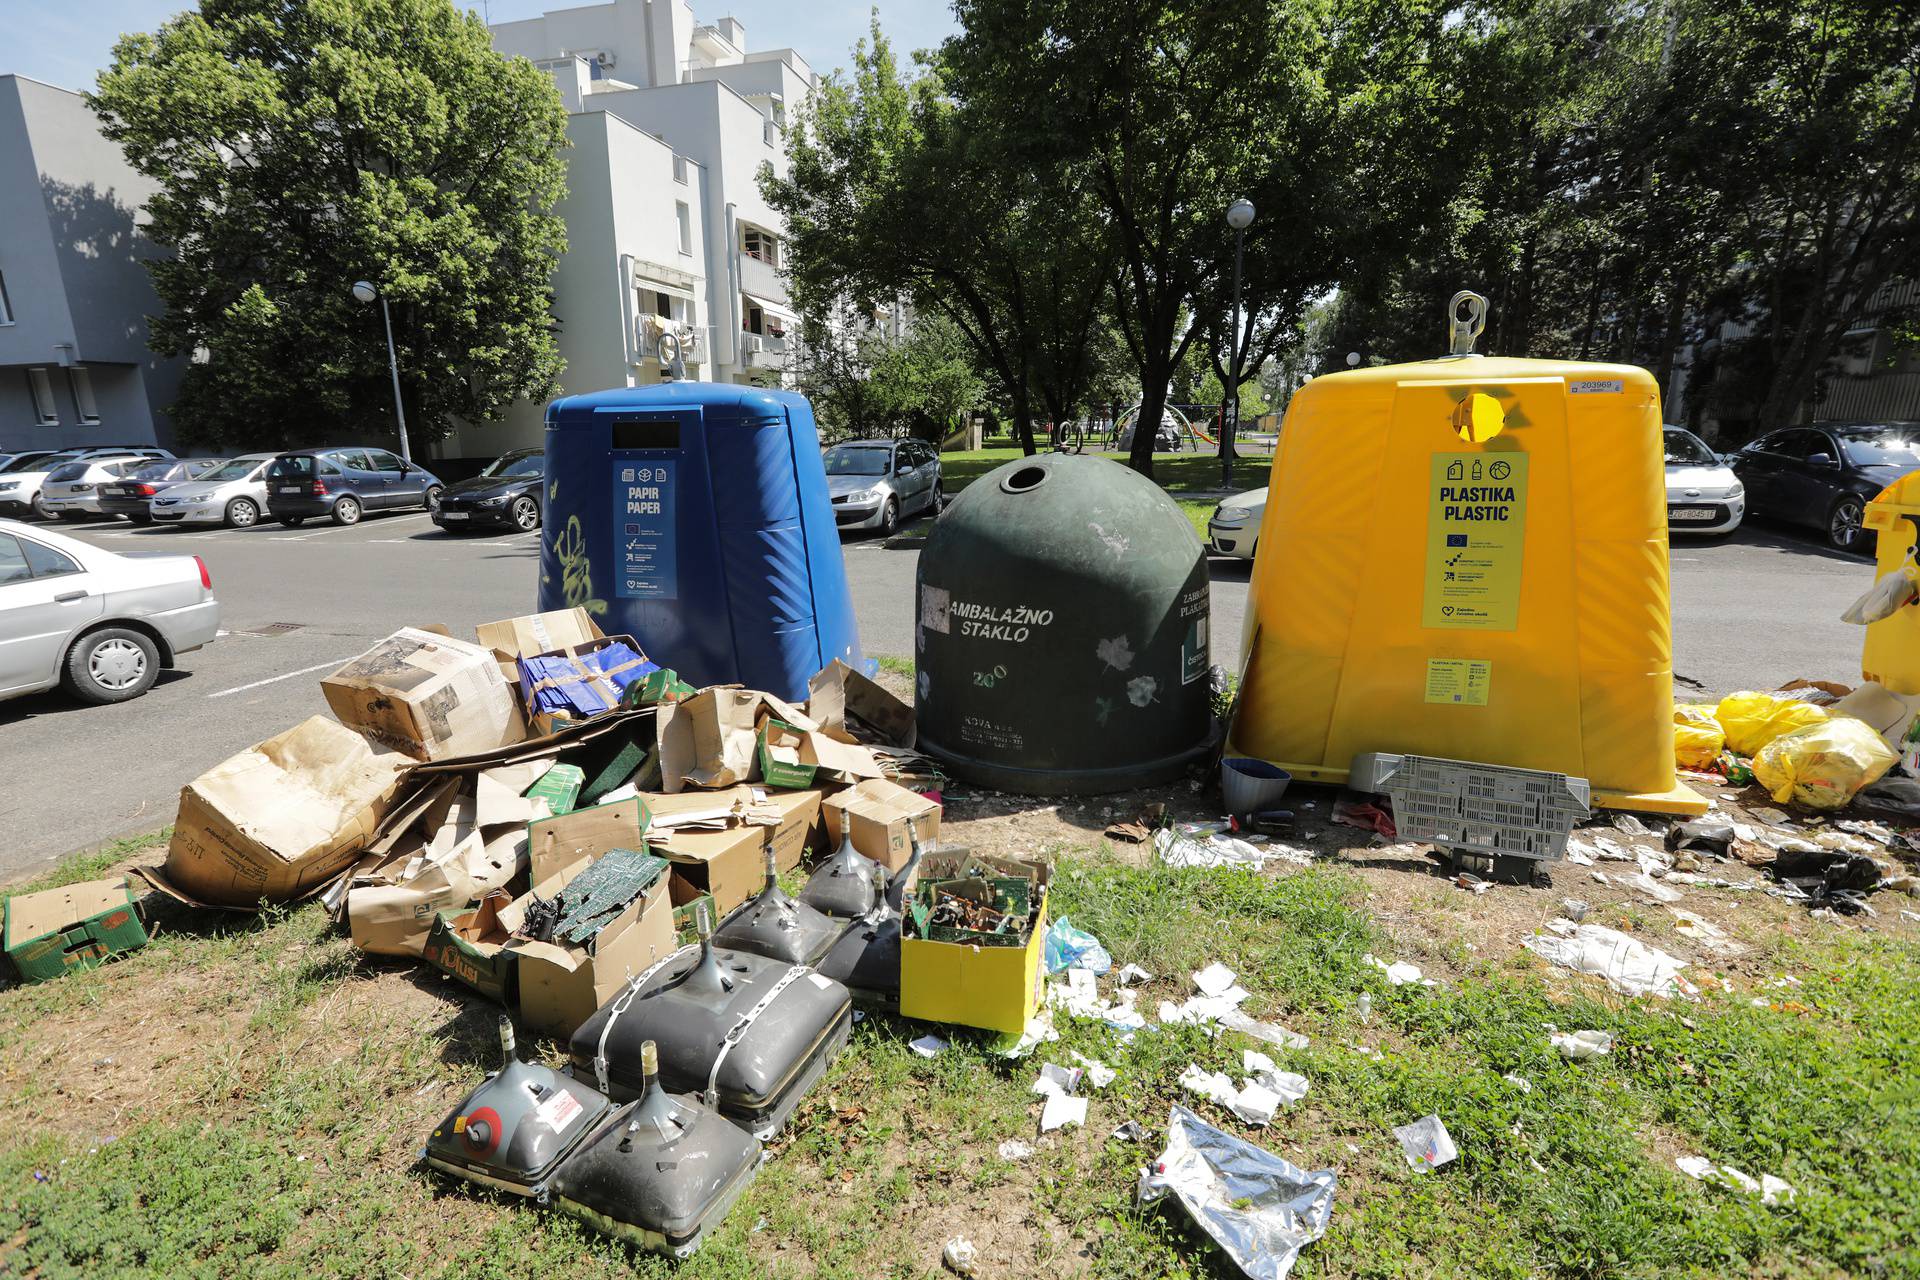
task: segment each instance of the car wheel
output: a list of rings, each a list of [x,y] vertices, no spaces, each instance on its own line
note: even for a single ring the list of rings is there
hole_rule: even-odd
[[[66,664],[65,681],[70,691],[81,700],[97,704],[121,702],[141,695],[152,686],[159,672],[159,654],[154,642],[146,635],[129,629],[107,628],[82,637],[69,652]]]
[[[884,505],[879,528],[880,534],[884,537],[889,537],[898,531],[899,523],[899,508],[896,498],[889,497]]]
[[[279,523],[289,528],[299,528],[304,522],[306,517],[301,515],[279,517]]]
[[[127,518],[135,525],[146,526],[154,523],[153,518],[149,515],[131,515]]]
[[[332,508],[331,517],[335,524],[343,526],[355,525],[361,520],[362,510],[359,500],[349,495],[338,499]]]
[[[1827,529],[1829,542],[1834,548],[1844,551],[1855,551],[1863,540],[1863,530],[1864,505],[1858,496],[1849,494],[1842,497],[1833,507],[1829,516]]]
[[[431,512],[438,508],[442,492],[442,486],[435,485],[427,488],[424,494],[425,509]]]
[[[259,521],[260,513],[257,504],[250,499],[242,497],[233,500],[226,506],[225,519],[228,525],[235,528],[251,528]]]
[[[944,510],[945,502],[943,490],[940,485],[936,482],[928,509],[931,515],[937,518]]]
[[[509,509],[510,520],[517,529],[523,532],[532,531],[540,527],[541,519],[539,504],[532,497],[523,495],[515,499]]]
[[[42,495],[36,494],[31,501],[31,512],[34,517],[43,521],[54,520],[55,514],[46,505]]]

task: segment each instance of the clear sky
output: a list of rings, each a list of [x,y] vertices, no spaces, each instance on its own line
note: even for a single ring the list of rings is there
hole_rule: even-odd
[[[746,25],[749,49],[794,47],[820,74],[846,65],[852,44],[867,33],[870,11],[877,6],[884,29],[901,53],[932,47],[955,29],[947,0],[693,0],[696,20],[705,23],[730,14]],[[0,0],[0,74],[16,73],[66,88],[88,88],[110,57],[113,41],[124,31],[150,29],[190,5],[183,0]],[[548,9],[573,7],[562,0],[455,0],[497,22],[534,16]]]

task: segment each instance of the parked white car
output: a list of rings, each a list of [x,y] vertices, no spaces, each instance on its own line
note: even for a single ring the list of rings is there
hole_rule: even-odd
[[[1664,427],[1666,497],[1670,532],[1719,534],[1732,532],[1742,523],[1746,509],[1746,488],[1731,467],[1695,434],[1678,426]]]
[[[43,456],[30,453],[0,467],[0,516],[36,516],[42,519],[53,519],[55,513],[45,508],[42,490],[51,472],[70,462],[103,457],[121,458],[135,456],[145,459],[173,458],[173,453],[163,448],[148,446],[94,446],[67,450]]]
[[[62,685],[83,702],[110,703],[135,698],[151,687],[161,669],[175,666],[180,656],[213,641],[219,626],[219,608],[205,564],[194,555],[118,555],[48,529],[0,518],[0,700],[31,694]]]
[[[170,487],[152,498],[148,508],[154,523],[223,523],[236,528],[248,528],[257,524],[267,509],[266,471],[277,452],[241,455],[196,479]]]
[[[1267,498],[1267,488],[1263,487],[1228,496],[1220,502],[1208,522],[1208,545],[1217,554],[1249,559],[1254,557]]]
[[[71,521],[104,514],[100,505],[101,489],[107,484],[119,480],[153,461],[147,455],[102,456],[66,462],[48,472],[42,483],[36,513]]]

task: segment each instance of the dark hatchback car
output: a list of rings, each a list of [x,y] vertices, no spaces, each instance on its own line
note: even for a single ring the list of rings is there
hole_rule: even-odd
[[[142,467],[121,479],[104,483],[99,490],[99,508],[102,515],[128,517],[134,524],[152,524],[149,502],[154,495],[170,487],[196,479],[222,465],[225,459],[160,460]]]
[[[1745,487],[1749,513],[1821,529],[1834,548],[1853,552],[1866,549],[1868,536],[1861,525],[1867,503],[1889,484],[1920,468],[1920,422],[1826,423],[1774,431],[1742,447],[1729,461]]]
[[[508,526],[524,532],[541,527],[541,494],[544,466],[544,449],[532,448],[509,452],[488,465],[478,476],[445,486],[432,518],[442,528],[454,532],[478,526]]]
[[[405,462],[387,450],[358,447],[331,447],[288,451],[275,458],[266,471],[269,518],[294,528],[310,517],[327,516],[340,525],[356,525],[365,513],[405,509],[434,509],[444,488],[438,478],[415,463]]]

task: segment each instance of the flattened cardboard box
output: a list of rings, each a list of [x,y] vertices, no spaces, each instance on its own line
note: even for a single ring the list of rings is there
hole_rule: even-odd
[[[401,628],[321,681],[327,703],[341,722],[366,734],[369,738],[423,762],[489,750],[522,736],[513,713],[511,695],[490,649],[416,628]]]
[[[907,821],[914,818],[921,845],[932,849],[937,842],[942,812],[941,804],[886,779],[868,779],[828,797],[824,802],[823,821],[829,833],[838,833],[843,810],[849,817],[849,835],[856,850],[886,866],[891,871],[897,871],[912,856]]]
[[[24,981],[36,982],[58,977],[73,970],[89,968],[113,955],[143,946],[149,939],[124,878],[113,878],[9,897],[4,904],[4,923],[0,930],[0,945]]]
[[[676,949],[668,875],[663,874],[584,946],[515,938],[507,948],[514,953],[521,1023],[536,1033],[564,1039],[601,1007],[624,983]],[[500,923],[511,931],[520,928],[530,897],[551,900],[598,855],[577,853],[557,867],[535,853],[536,882],[531,892],[500,912]]]
[[[220,763],[183,788],[165,867],[135,870],[158,890],[191,905],[251,909],[266,901],[290,901],[319,890],[368,846],[400,787],[410,761],[399,753],[377,749],[359,734],[324,716],[316,716]]]
[[[779,813],[777,825],[746,824],[722,830],[656,830],[648,848],[669,860],[682,903],[704,893],[714,898],[714,924],[763,887],[765,850],[773,848],[777,866],[786,871],[799,865],[809,847],[819,847],[820,792],[769,793],[755,807]],[[751,802],[752,788],[740,787],[724,792],[648,798],[665,815],[677,807],[709,807],[719,804]]]
[[[476,631],[478,642],[492,652],[511,697],[514,714],[528,737],[544,737],[581,722],[547,713],[532,717],[527,716],[518,671],[518,658],[605,638],[587,610],[579,608],[532,614],[479,625]]]

